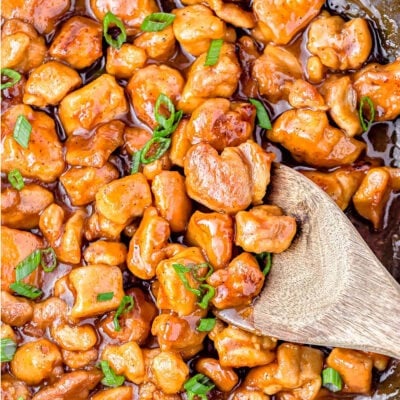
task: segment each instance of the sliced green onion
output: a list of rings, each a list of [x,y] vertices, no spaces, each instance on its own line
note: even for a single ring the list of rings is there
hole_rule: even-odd
[[[125,295],[122,299],[120,305],[119,305],[117,310],[113,319],[114,326],[114,330],[119,332],[121,328],[119,322],[118,318],[124,313],[128,312],[133,309],[134,303],[134,299],[130,296]]]
[[[14,282],[9,285],[10,289],[11,289],[16,293],[20,295],[31,299],[35,299],[39,297],[43,294],[41,290],[34,286],[20,282]]]
[[[195,265],[192,266],[192,274],[195,279],[200,282],[205,281],[208,277],[212,276],[211,275],[214,271],[213,267],[209,263],[205,262],[206,263],[203,263]],[[204,277],[198,275],[198,270],[201,270],[205,268],[207,268],[207,272],[205,276],[202,276]]]
[[[363,131],[368,131],[374,121],[375,117],[375,110],[374,105],[370,97],[366,96],[363,96],[360,101],[359,112],[359,118]],[[367,119],[364,117],[364,107],[365,103],[367,103],[369,108],[370,117],[371,118]]]
[[[16,141],[24,148],[28,148],[29,141],[32,129],[32,127],[27,118],[23,115],[19,115],[16,121],[15,128],[14,126],[13,136]]]
[[[18,282],[22,280],[29,275],[35,270],[37,269],[41,261],[41,250],[35,250],[28,256],[17,265],[15,270],[16,274],[16,281]]]
[[[206,284],[201,284],[199,287],[202,293],[202,297],[200,301],[197,303],[202,309],[206,309],[209,305],[209,301],[214,297],[215,293],[215,288],[210,285]]]
[[[158,96],[158,97],[155,103],[154,114],[156,120],[164,129],[168,129],[171,128],[174,122],[175,118],[175,107],[172,101],[169,97],[162,93]],[[167,118],[163,115],[161,114],[159,109],[162,105],[165,106],[170,114],[169,118]]]
[[[182,110],[178,110],[180,111],[175,112],[175,116],[173,125],[169,128],[165,128],[160,125],[159,125],[154,129],[153,134],[154,137],[165,137],[169,136],[176,130],[179,123],[183,115],[183,114]]]
[[[206,57],[206,59],[204,65],[207,66],[212,66],[216,64],[218,62],[220,53],[224,40],[222,39],[213,39],[210,44]]]
[[[0,358],[1,362],[8,362],[12,360],[14,356],[16,349],[17,345],[16,344],[12,339],[8,338],[2,338],[0,344],[0,349],[1,353],[0,354]]]
[[[97,301],[102,302],[111,300],[114,296],[114,292],[105,292],[97,295]]]
[[[167,138],[159,137],[154,137],[148,141],[143,148],[141,152],[140,161],[144,164],[148,164],[162,157],[169,147],[171,143],[171,139]],[[146,158],[147,154],[154,145],[157,145],[156,149],[155,154]]]
[[[57,260],[55,252],[53,248],[49,247],[49,248],[41,250],[41,258],[40,263],[44,272],[48,273],[54,271],[54,270],[57,266]]]
[[[343,385],[341,376],[340,375],[335,369],[331,368],[327,368],[322,371],[322,385],[329,390],[333,392],[336,392],[341,390]]]
[[[14,169],[10,171],[7,176],[9,182],[12,186],[14,188],[18,190],[22,190],[24,187],[24,183],[23,178],[19,170],[18,169]]]
[[[215,326],[216,322],[216,318],[202,318],[204,319],[200,319],[200,322],[198,327],[197,328],[198,331],[203,332],[208,332],[212,330]]]
[[[104,18],[103,23],[103,34],[106,41],[109,45],[115,48],[120,49],[123,43],[125,43],[127,38],[126,30],[124,24],[117,16],[110,12],[107,12]],[[119,35],[114,40],[113,36],[108,32],[111,27],[117,27],[120,31]]]
[[[21,76],[17,71],[7,68],[2,68],[1,71],[1,90],[12,87],[13,86],[18,82],[21,80]],[[7,76],[11,81],[6,82],[2,83],[3,77],[3,76]]]
[[[132,158],[132,162],[131,169],[130,173],[133,174],[139,172],[141,155],[142,151],[141,150],[133,153]]]
[[[256,111],[257,115],[258,123],[259,126],[265,129],[272,129],[272,126],[270,118],[262,102],[256,99],[251,98],[250,97],[249,102],[256,107]]]
[[[265,277],[270,271],[272,264],[272,254],[268,252],[264,252],[256,255],[256,258],[260,266],[263,270],[263,273]]]
[[[124,376],[120,375],[116,375],[116,374],[111,368],[108,362],[103,360],[104,361],[100,361],[100,366],[102,371],[104,375],[104,377],[101,382],[104,386],[113,387],[117,387],[121,386],[124,382],[125,380]]]
[[[172,23],[176,17],[174,14],[167,13],[161,12],[153,13],[145,17],[140,27],[141,31],[152,32],[156,32],[164,30],[167,27],[172,24]]]
[[[201,290],[193,288],[190,285],[187,277],[186,274],[192,272],[192,268],[184,266],[183,264],[173,264],[172,266],[182,282],[185,288],[196,295],[196,296],[200,297],[202,294]]]
[[[202,400],[207,400],[207,393],[211,391],[215,386],[208,377],[202,374],[197,374],[184,383],[184,388],[186,392],[188,400],[193,400],[197,396]]]
[[[26,400],[21,396],[19,396],[17,400]]]

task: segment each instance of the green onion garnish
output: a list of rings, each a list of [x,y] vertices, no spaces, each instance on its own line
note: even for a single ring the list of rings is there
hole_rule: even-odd
[[[57,260],[55,252],[53,248],[49,247],[49,248],[41,250],[41,258],[40,263],[44,272],[48,273],[54,271],[57,265]]]
[[[8,362],[12,360],[14,356],[16,349],[17,345],[16,344],[12,339],[8,338],[2,338],[0,344],[0,358],[1,362]]]
[[[123,43],[125,43],[127,38],[126,30],[123,22],[116,16],[112,12],[107,12],[104,18],[103,23],[103,34],[106,41],[109,45],[115,48],[120,49]],[[116,35],[109,34],[109,30],[116,27],[119,31],[118,36],[112,37]]]
[[[124,376],[120,375],[116,375],[116,374],[111,368],[108,362],[103,360],[99,362],[102,371],[104,375],[104,377],[101,382],[104,386],[113,387],[117,387],[121,386],[124,382],[125,380]]]
[[[119,332],[121,328],[119,322],[118,318],[124,313],[128,312],[133,309],[134,303],[134,299],[130,296],[125,295],[122,299],[120,305],[119,305],[117,310],[113,319],[114,326],[114,330]]]
[[[175,116],[175,107],[172,101],[169,97],[162,93],[158,96],[158,97],[155,104],[154,114],[155,118],[159,125],[160,125],[164,128],[167,129],[171,128],[174,122]],[[167,118],[163,115],[161,114],[159,109],[161,105],[165,106],[170,114],[169,118]]]
[[[7,76],[10,80],[10,81],[2,83],[1,84],[1,90],[12,87],[13,86],[18,82],[21,80],[21,73],[20,75],[17,71],[7,68],[2,68],[1,71],[1,81],[3,80],[3,76]]]
[[[375,110],[374,105],[370,97],[366,96],[363,96],[360,101],[359,112],[359,118],[363,131],[368,131],[374,121],[375,117]],[[364,107],[365,103],[367,103],[369,108],[370,115],[370,119],[369,120],[364,117]]]
[[[134,152],[132,156],[132,162],[131,169],[130,173],[133,174],[139,172],[140,165],[141,151],[141,150]]]
[[[140,159],[141,163],[148,164],[162,157],[163,154],[167,151],[170,146],[171,142],[171,138],[154,137],[148,141],[143,148],[141,152]],[[156,146],[156,151],[152,156],[146,157],[148,152],[152,149],[153,146]]]
[[[208,332],[212,330],[215,326],[216,322],[216,319],[214,318],[202,318],[204,319],[200,319],[200,322],[198,327],[197,328],[198,331],[203,332]]]
[[[265,129],[272,129],[272,125],[268,114],[262,102],[256,99],[251,98],[250,97],[249,102],[256,107],[257,118],[259,126]]]
[[[341,390],[343,385],[341,376],[340,375],[335,369],[331,368],[327,368],[322,371],[322,385],[329,390],[333,392],[336,392]]]
[[[180,110],[176,112],[175,113],[173,125],[169,128],[164,128],[163,126],[159,125],[154,129],[153,134],[154,137],[167,137],[171,135],[176,129],[183,115],[183,114],[182,110]]]
[[[174,14],[167,13],[161,12],[153,13],[145,17],[140,27],[142,31],[151,32],[156,32],[164,30],[167,27],[172,24],[172,23],[176,17]]]
[[[204,281],[209,277],[211,276],[214,271],[213,267],[207,262],[203,263],[201,263],[196,265],[190,266],[192,267],[191,271],[193,276],[196,280],[200,282]],[[207,272],[205,276],[199,276],[198,273],[199,269],[200,270],[205,268],[207,268]]]
[[[15,128],[14,126],[13,136],[16,141],[24,148],[28,148],[29,141],[32,129],[32,126],[24,115],[19,115],[16,121]]]
[[[24,187],[24,183],[23,178],[19,170],[18,169],[14,169],[10,171],[7,176],[9,182],[12,186],[14,188],[18,190],[22,190]]]
[[[268,252],[264,252],[262,253],[256,254],[256,258],[260,266],[263,270],[263,273],[265,277],[270,271],[272,264],[272,254]]]
[[[114,296],[114,292],[105,292],[97,295],[97,301],[102,302],[111,300]]]
[[[17,294],[31,299],[35,299],[41,296],[42,295],[42,291],[36,287],[22,282],[14,282],[9,285],[10,289],[12,289]]]
[[[218,61],[220,53],[224,40],[222,39],[213,39],[210,44],[206,57],[206,59],[204,65],[207,66],[211,66],[215,65]]]
[[[36,270],[39,265],[41,261],[41,250],[35,250],[23,260],[16,266],[16,281],[18,282],[22,280],[29,275],[35,270]]]
[[[189,267],[187,267],[182,264],[173,264],[172,266],[182,282],[185,288],[199,297],[202,295],[201,290],[193,288],[190,285],[187,277],[186,274],[192,272],[192,269]]]
[[[214,297],[215,293],[215,288],[208,284],[201,284],[199,287],[202,293],[202,297],[200,301],[197,303],[202,309],[206,309],[208,307],[210,300]]]
[[[21,396],[19,396],[17,400],[26,400]]]
[[[207,400],[207,393],[211,391],[215,386],[208,377],[202,374],[197,374],[184,383],[184,388],[186,392],[188,400],[194,400],[195,396],[198,396],[202,400]]]

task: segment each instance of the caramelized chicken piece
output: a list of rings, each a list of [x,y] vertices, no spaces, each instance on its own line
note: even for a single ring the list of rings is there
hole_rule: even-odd
[[[120,386],[122,387],[113,388],[100,391],[91,397],[91,400],[116,400],[114,399],[123,400],[130,400],[134,397],[133,388],[130,386]]]
[[[243,28],[252,29],[255,25],[255,18],[252,12],[246,11],[241,7],[237,4],[229,2],[225,2],[222,0],[207,0],[207,3],[212,10],[214,11],[216,15],[224,21],[236,27]]]
[[[98,353],[97,349],[93,348],[86,351],[70,351],[61,349],[61,353],[63,358],[63,362],[69,369],[74,370],[84,368],[90,365],[94,365],[95,362],[98,358]]]
[[[56,24],[61,18],[70,8],[71,4],[70,0],[52,0],[51,2],[39,0],[32,0],[28,1],[20,0],[15,0],[3,2],[1,9],[1,17],[7,19],[16,18],[34,25],[35,29],[41,34],[45,34],[49,33],[54,29]]]
[[[139,227],[131,239],[127,259],[127,265],[132,274],[142,279],[152,279],[156,273],[156,268],[160,261],[167,257],[165,250],[170,234],[170,228],[168,222],[158,214],[157,210],[153,207],[148,207],[145,211]]]
[[[119,178],[119,172],[112,164],[106,163],[103,167],[99,168],[89,167],[73,167],[66,172],[60,177],[60,181],[64,187],[71,201],[71,204],[75,206],[81,206],[86,205],[94,201],[96,194],[101,187]]]
[[[292,156],[299,162],[306,162],[307,164],[319,167],[331,167],[350,164],[356,160],[365,148],[365,144],[347,136],[340,130],[329,125],[329,121],[324,111],[316,111],[304,109],[298,110],[290,110],[283,113],[275,122],[272,130],[268,131],[267,135],[270,141],[278,142],[291,152]]]
[[[220,269],[212,274],[206,281],[216,289],[216,293],[212,300],[212,304],[218,309],[222,309],[250,304],[251,300],[260,293],[264,282],[264,276],[255,258],[251,254],[243,252],[232,260],[227,268]]]
[[[102,239],[119,240],[120,234],[126,227],[131,222],[123,224],[116,223],[110,220],[97,211],[94,212],[87,221],[85,229],[85,237],[88,241],[92,241],[100,238]]]
[[[67,324],[61,324],[59,325],[51,326],[50,333],[51,331],[51,336],[61,349],[64,349],[70,351],[87,351],[94,347],[97,341],[97,337],[96,332],[93,326],[88,324],[79,325],[79,326]]]
[[[170,59],[174,53],[176,47],[175,45],[176,41],[172,25],[162,30],[157,32],[144,32],[134,39],[134,45],[144,50],[149,58],[161,61],[166,61]]]
[[[42,332],[42,336],[43,336],[47,328],[63,323],[67,322],[67,315],[68,307],[65,301],[57,297],[53,296],[46,299],[46,300],[33,304],[33,316],[31,319],[30,325]]]
[[[54,201],[53,194],[48,190],[36,184],[27,184],[19,191],[12,188],[5,189],[1,194],[1,220],[2,224],[14,229],[31,229],[38,226],[40,213]]]
[[[342,210],[345,210],[348,206],[352,197],[360,185],[365,175],[365,171],[351,168],[340,168],[332,172],[327,172],[327,173],[315,171],[300,171],[306,176],[319,186],[333,199]]]
[[[257,22],[255,35],[262,41],[266,42],[273,42],[276,44],[287,44],[300,31],[304,29],[313,18],[319,14],[321,8],[324,4],[324,0],[254,0],[252,7]]]
[[[23,102],[26,104],[33,105],[39,107],[45,107],[49,105],[56,105],[70,92],[81,85],[82,81],[78,73],[71,68],[61,63],[55,61],[51,61],[39,66],[39,67],[32,71],[26,83],[24,91]]]
[[[35,111],[30,107],[22,104],[9,109],[2,115],[1,124],[2,131],[1,156],[1,171],[7,173],[14,169],[18,169],[23,177],[38,179],[44,182],[53,182],[56,178],[60,176],[65,166],[63,157],[62,146],[57,136],[54,121],[43,112]],[[31,131],[27,149],[23,147],[13,138],[13,133],[18,117],[22,115],[27,119],[31,126]]]
[[[66,21],[62,26],[60,31],[55,37],[50,47],[49,52],[52,57],[65,62],[75,69],[82,69],[90,66],[98,59],[102,56],[102,28],[100,24],[88,18],[79,16],[75,16]]]
[[[168,222],[172,232],[180,232],[184,231],[188,222],[192,209],[191,199],[186,195],[185,179],[178,171],[163,171],[154,177],[151,188],[154,196],[155,205],[161,216]]]
[[[84,260],[89,264],[96,264],[119,265],[124,264],[127,256],[127,250],[126,245],[120,242],[116,242],[102,241],[101,240],[89,244],[86,248],[83,253]]]
[[[329,108],[325,104],[325,100],[315,87],[306,81],[301,79],[297,79],[292,85],[289,90],[290,90],[288,100],[291,106],[295,108],[309,108],[313,110],[318,110],[325,111]]]
[[[12,327],[9,325],[2,322],[0,324],[0,338],[3,339],[7,338],[13,340],[11,341],[17,342],[17,337]]]
[[[65,211],[58,205],[53,203],[42,212],[39,222],[39,227],[44,236],[54,250],[58,259],[63,262],[67,263],[76,264],[80,262],[81,258],[81,249],[84,225],[86,216],[86,213],[82,210],[75,211],[70,217],[65,220]]]
[[[107,48],[107,55],[106,70],[108,74],[114,75],[118,78],[130,78],[133,74],[138,68],[142,68],[145,64],[147,59],[146,52],[141,48],[129,43],[124,43],[120,49],[115,48],[111,46]]]
[[[179,71],[165,65],[150,65],[139,70],[133,75],[128,84],[127,89],[132,101],[132,103],[138,118],[154,129],[157,125],[154,114],[155,103],[161,93],[169,97],[175,105],[179,101],[184,85],[184,81]]]
[[[166,394],[159,389],[157,387],[154,383],[150,382],[146,382],[139,386],[139,398],[142,400],[181,400],[182,396],[179,394]]]
[[[116,2],[113,0],[90,0],[90,6],[93,13],[94,13],[98,20],[103,20],[107,12],[111,12],[123,22],[128,35],[134,35],[140,31],[140,26],[146,16],[159,11],[157,4],[155,0],[121,0]]]
[[[307,75],[308,80],[312,83],[316,84],[321,82],[324,79],[326,71],[326,68],[322,63],[318,56],[312,56],[307,59],[306,69]]]
[[[234,390],[232,394],[231,400],[270,400],[270,397],[262,392],[263,391],[259,390],[248,389],[242,386],[240,386],[240,387]]]
[[[1,398],[5,400],[20,399],[20,398],[25,399],[30,399],[31,394],[26,384],[22,381],[18,380],[11,375],[2,372],[1,387]]]
[[[172,163],[181,167],[183,167],[186,154],[191,147],[191,143],[189,139],[186,134],[186,128],[189,121],[188,119],[182,119],[179,123],[176,130],[173,133],[171,137],[171,145],[169,151],[169,157]]]
[[[26,323],[32,319],[33,313],[33,305],[31,301],[22,297],[18,297],[14,296],[7,292],[2,290],[1,293],[1,321],[11,326],[16,327],[22,326]]]
[[[382,223],[387,202],[391,191],[391,177],[389,172],[384,168],[371,168],[362,181],[361,184],[353,197],[354,206],[357,212],[363,217],[371,221],[375,229],[378,229]]]
[[[191,113],[208,98],[221,97],[229,98],[236,90],[239,82],[239,78],[241,73],[241,69],[235,53],[235,48],[233,44],[224,43],[221,48],[219,55],[218,62],[212,66],[205,66],[206,53],[201,54],[191,66],[188,75],[187,81],[184,87],[181,99],[178,104],[178,109],[182,109],[184,113]]]
[[[2,68],[9,68],[25,73],[38,66],[42,63],[46,53],[46,48],[44,38],[38,35],[34,28],[29,24],[16,19],[11,19],[6,21],[2,27],[1,36],[2,43],[1,50],[1,64]],[[2,15],[4,12],[4,4],[2,10]]]
[[[391,184],[394,191],[399,191],[400,189],[400,168],[390,167],[384,167],[384,169],[388,172],[389,172],[391,179]]]
[[[254,106],[248,103],[231,103],[229,100],[221,98],[207,100],[194,110],[186,127],[185,134],[192,144],[203,142],[208,143],[218,151],[222,151],[225,147],[232,146],[237,146],[242,143],[251,138],[254,127],[255,118],[256,114]]]
[[[217,359],[210,358],[200,358],[196,363],[196,370],[211,379],[218,389],[224,392],[229,392],[235,387],[239,380],[238,376],[232,368],[228,367],[222,367]]]
[[[346,23],[340,16],[331,16],[325,12],[309,25],[307,49],[314,55],[318,55],[323,65],[335,70],[357,69],[366,61],[370,53],[372,46],[372,40],[366,19],[356,18],[352,19]]]
[[[285,48],[268,44],[265,48],[263,54],[253,62],[252,76],[256,81],[258,85],[258,89],[260,94],[265,96],[269,101],[274,102],[287,98],[291,88],[291,84],[303,76],[301,65],[297,57]]]
[[[191,217],[186,232],[186,240],[189,244],[200,247],[205,254],[209,262],[216,270],[227,266],[232,257],[232,250],[234,231],[232,218],[228,215],[223,213],[203,213],[199,211],[195,211]]]
[[[128,112],[128,105],[124,95],[124,90],[118,84],[113,76],[106,74],[102,74],[101,76],[83,87],[67,95],[61,102],[59,108],[59,116],[67,134],[70,135],[79,130],[92,130],[98,124],[104,123],[123,116]]]
[[[349,76],[333,76],[333,77],[325,81],[322,86],[321,91],[325,98],[326,102],[329,107],[329,113],[335,123],[346,132],[347,136],[352,137],[363,132],[359,118],[357,107],[357,94]]]
[[[354,87],[358,95],[359,102],[363,96],[367,96],[371,99],[375,109],[375,120],[382,121],[386,121],[394,119],[400,114],[400,58],[391,63],[386,65],[374,64],[369,64],[354,75]],[[369,115],[368,107],[365,107],[364,114]]]
[[[381,354],[370,352],[362,352],[372,359],[373,363],[373,367],[377,369],[379,371],[384,371],[387,367],[390,361],[390,357]]]
[[[8,228],[9,227],[1,226],[1,276],[1,289],[7,292],[11,292],[9,285],[16,281],[15,267],[33,252],[44,247],[43,242],[41,238],[31,233]],[[36,286],[40,286],[41,280],[41,270],[38,268],[21,281],[25,283]]]

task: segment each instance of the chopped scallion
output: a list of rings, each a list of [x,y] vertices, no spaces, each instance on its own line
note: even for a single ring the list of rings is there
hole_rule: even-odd
[[[113,387],[117,387],[122,386],[125,380],[124,376],[120,375],[116,375],[116,374],[111,368],[108,362],[104,360],[100,362],[100,366],[102,371],[104,375],[104,377],[101,382],[104,386]]]
[[[375,117],[375,110],[374,105],[370,97],[366,96],[362,96],[360,101],[359,110],[359,118],[363,131],[368,131],[374,121]],[[370,118],[368,119],[364,117],[364,107],[365,103],[367,103],[369,108],[369,112]]]
[[[188,400],[193,400],[197,396],[202,400],[207,400],[207,393],[211,391],[215,386],[208,377],[202,374],[197,374],[184,383],[184,388],[186,392]]]
[[[164,129],[168,129],[171,128],[174,122],[175,118],[175,107],[172,101],[169,97],[162,93],[158,96],[158,97],[156,101],[154,111],[154,115],[156,120]],[[162,106],[166,107],[170,115],[167,119],[161,112],[160,114],[160,107]]]
[[[134,303],[134,299],[130,296],[125,295],[122,299],[114,316],[113,320],[114,326],[114,330],[116,331],[120,331],[121,327],[120,328],[119,320],[118,318],[124,313],[128,312],[133,309]]]
[[[154,137],[148,141],[143,148],[141,152],[140,158],[141,164],[148,164],[162,157],[167,150],[170,146],[171,142],[171,138]],[[147,158],[147,152],[148,154],[154,145],[156,148],[155,153]]]
[[[197,303],[202,309],[206,309],[208,307],[210,300],[214,297],[215,293],[215,288],[208,284],[201,284],[199,287],[202,293],[202,297],[200,301]]]
[[[114,292],[105,292],[97,295],[97,301],[102,302],[111,300],[114,296]]]
[[[153,13],[145,17],[140,27],[142,31],[151,32],[156,32],[164,30],[167,27],[172,24],[176,16],[170,13],[159,12],[157,13]]]
[[[10,171],[7,176],[9,182],[12,186],[14,188],[18,190],[22,190],[24,187],[24,183],[23,178],[19,170],[18,169],[14,169]]]
[[[216,319],[214,318],[201,318],[200,321],[199,325],[197,328],[198,331],[203,332],[208,332],[212,330],[215,326],[216,322]]]
[[[44,272],[48,273],[54,271],[57,265],[57,260],[55,252],[53,248],[49,247],[49,248],[41,250],[41,258],[40,263]]]
[[[1,362],[8,362],[12,360],[14,356],[16,349],[17,345],[16,344],[12,339],[8,338],[2,338],[0,344],[0,349],[1,351],[0,356]]]
[[[19,115],[16,121],[14,129],[13,134],[14,139],[23,147],[27,150],[28,146],[32,129],[32,127],[27,118],[23,115]]]
[[[184,266],[183,264],[173,264],[172,266],[182,282],[185,288],[196,295],[198,297],[202,295],[201,290],[197,289],[191,287],[188,279],[186,275],[187,273],[191,273],[192,272],[192,268]]]
[[[192,268],[192,274],[195,279],[200,282],[205,281],[208,277],[212,276],[211,275],[214,271],[213,267],[209,263],[205,262],[206,263],[202,263],[195,265],[191,266]],[[204,276],[200,276],[198,273],[199,270],[203,270],[205,269],[208,271],[207,272]]]
[[[123,43],[125,43],[127,38],[126,30],[124,24],[117,16],[110,12],[107,12],[104,18],[103,23],[103,34],[106,41],[109,45],[115,48],[120,49]],[[117,34],[109,34],[109,30],[114,28],[117,32]]]
[[[340,375],[335,369],[331,368],[327,368],[322,371],[322,386],[333,392],[336,392],[341,390],[343,385],[341,376]]]
[[[2,68],[1,71],[1,90],[12,87],[13,86],[21,80],[21,76],[17,71],[7,68]],[[11,80],[3,83],[3,76],[6,76]]]
[[[14,282],[9,285],[10,289],[11,289],[16,293],[20,295],[31,299],[35,299],[41,296],[42,295],[42,291],[36,287],[22,282]]]
[[[134,174],[138,172],[139,172],[141,155],[141,150],[134,152],[132,156],[132,161],[130,174]]]
[[[16,281],[18,282],[22,280],[29,275],[35,270],[37,269],[41,261],[41,250],[38,249],[34,251],[23,260],[17,265],[15,270],[16,276]]]
[[[264,275],[265,276],[269,273],[272,265],[272,254],[268,252],[264,252],[256,255],[256,258],[261,268]]]
[[[207,66],[213,66],[217,63],[219,59],[220,53],[224,40],[222,39],[212,39],[206,57],[206,59],[204,65]]]
[[[272,125],[268,114],[262,102],[256,99],[251,98],[250,100],[249,98],[249,102],[256,107],[257,118],[259,126],[265,129],[272,129]]]

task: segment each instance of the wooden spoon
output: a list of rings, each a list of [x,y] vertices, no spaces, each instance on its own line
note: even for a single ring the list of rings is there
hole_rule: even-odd
[[[272,267],[262,293],[252,306],[240,311],[232,309],[217,311],[217,315],[223,320],[253,332],[276,337],[282,340],[316,345],[340,347],[376,352],[400,359],[400,286],[379,261],[344,214],[329,196],[310,180],[298,172],[283,165],[276,165],[272,174],[270,202],[280,206],[286,214],[294,216],[298,223],[298,233],[290,248],[281,254],[274,254]]]

